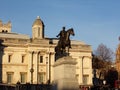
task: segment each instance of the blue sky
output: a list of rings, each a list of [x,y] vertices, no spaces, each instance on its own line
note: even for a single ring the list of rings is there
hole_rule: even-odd
[[[0,3],[0,20],[2,20],[4,24],[5,23],[10,20],[12,23],[12,32],[16,32],[18,33],[32,35],[32,25],[37,16],[41,16],[40,17],[43,21],[45,25],[45,36],[50,37],[56,37],[56,36],[62,28],[64,26],[68,29],[72,27],[73,28],[74,28],[75,34],[74,38],[72,35],[71,39],[82,41],[92,46],[93,50],[95,50],[98,46],[98,45],[102,43],[113,50],[116,50],[117,46],[119,43],[118,38],[120,35],[120,0],[1,0]]]

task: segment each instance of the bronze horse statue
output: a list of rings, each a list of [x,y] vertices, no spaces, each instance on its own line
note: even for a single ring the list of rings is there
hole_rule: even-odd
[[[68,29],[67,31],[64,30],[64,32],[60,32],[60,34],[57,35],[60,35],[60,38],[59,38],[58,44],[56,48],[56,53],[60,55],[60,54],[63,54],[66,53],[66,47],[68,47],[68,50],[67,53],[69,53],[69,48],[71,48],[71,41],[70,41],[70,35],[73,35],[74,36],[75,34],[74,34],[74,31],[73,28]],[[62,34],[61,34],[62,33]]]

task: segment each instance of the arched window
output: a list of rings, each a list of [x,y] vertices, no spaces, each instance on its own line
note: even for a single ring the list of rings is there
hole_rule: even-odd
[[[1,31],[4,32],[4,30]]]
[[[5,32],[7,33],[9,31],[6,30]]]
[[[43,63],[43,56],[40,56],[40,63]]]
[[[12,54],[8,55],[8,63],[10,63],[12,59],[12,55],[10,55]]]
[[[25,55],[22,55],[22,61],[20,62],[24,63],[25,59]]]

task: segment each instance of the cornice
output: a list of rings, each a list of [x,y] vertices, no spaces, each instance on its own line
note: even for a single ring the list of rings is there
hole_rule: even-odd
[[[6,63],[2,64],[2,66],[28,66],[28,64],[24,64],[16,63],[10,63],[6,64],[8,63],[4,64]]]

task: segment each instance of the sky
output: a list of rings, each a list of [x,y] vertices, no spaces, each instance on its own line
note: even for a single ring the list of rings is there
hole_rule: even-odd
[[[26,34],[32,36],[32,25],[38,15],[44,23],[45,25],[45,36],[52,38],[56,38],[56,36],[62,28],[64,25],[66,28],[66,30],[70,28],[74,28],[75,36],[74,36],[69,37],[73,40],[76,40],[85,42],[86,44],[91,45],[93,50],[96,50],[99,44],[103,43],[103,44],[115,51],[120,41],[119,42],[118,38],[120,35],[120,0],[0,0],[0,21],[1,19],[3,23],[8,23],[6,22],[11,21],[12,25],[12,32],[20,33],[21,34]]]

